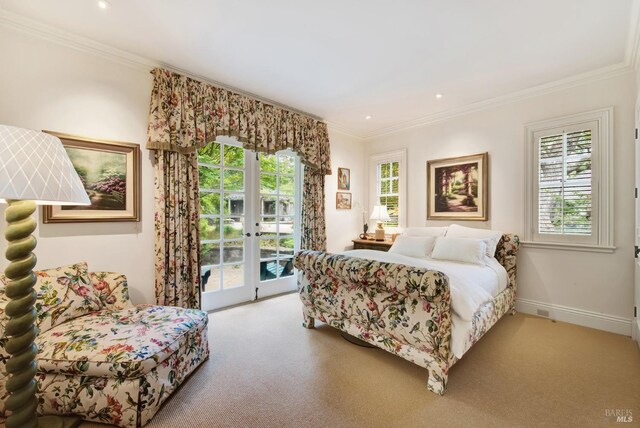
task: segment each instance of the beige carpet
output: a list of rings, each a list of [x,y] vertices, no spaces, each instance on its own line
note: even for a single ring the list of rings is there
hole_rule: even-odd
[[[360,347],[345,341],[335,329],[322,325],[313,330],[301,328],[300,302],[296,294],[291,294],[211,314],[210,333],[211,357],[163,407],[148,427],[459,427],[536,427],[640,426],[640,352],[636,344],[627,337],[525,315],[506,316],[451,369],[447,393],[441,397],[427,391],[425,370],[400,358],[379,350]],[[615,418],[607,417],[606,409],[631,410],[634,423],[616,423]],[[86,423],[83,428],[106,426]]]

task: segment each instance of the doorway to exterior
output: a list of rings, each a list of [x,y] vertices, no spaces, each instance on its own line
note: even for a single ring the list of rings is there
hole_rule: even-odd
[[[301,207],[301,165],[298,157],[291,151],[284,151],[271,155],[244,150],[239,143],[230,138],[222,137],[198,151],[199,172],[202,304],[202,310],[212,310],[296,289],[296,284],[293,265],[293,253],[299,248]]]

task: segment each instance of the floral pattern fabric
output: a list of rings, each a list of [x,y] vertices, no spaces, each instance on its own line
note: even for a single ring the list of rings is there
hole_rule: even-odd
[[[37,323],[41,333],[67,321],[101,309],[100,301],[94,295],[88,270],[87,264],[83,262],[48,270],[35,271],[36,281],[34,288],[37,294],[37,299],[35,305],[37,312]],[[8,279],[3,275],[0,279],[3,289],[8,283]]]
[[[197,159],[196,155],[169,151],[157,151],[155,157],[155,266],[156,270],[155,283],[156,304],[199,309],[201,305],[200,247],[199,200]]]
[[[110,272],[90,272],[91,283],[95,297],[99,300],[101,309],[125,309],[133,306],[129,298],[128,286],[126,276],[118,273]]]
[[[319,320],[421,366],[428,370],[428,389],[438,394],[443,394],[446,388],[449,368],[458,360],[450,350],[451,332],[451,310],[448,277],[441,272],[402,265],[302,250],[296,256],[294,262],[299,271],[298,282],[299,291],[303,306],[303,326],[313,328],[315,318]],[[472,344],[476,343],[505,313],[514,308],[516,284],[516,267],[515,260],[519,244],[518,236],[505,234],[499,244],[497,255],[498,260],[507,269],[509,276],[509,286],[492,300],[481,306],[473,318],[473,328],[467,340]]]
[[[303,191],[301,231],[301,248],[309,250],[322,251],[326,250],[325,198],[325,176],[305,168],[303,182]]]
[[[307,167],[326,175],[331,174],[330,157],[330,150],[327,126],[324,122],[235,93],[231,91],[166,70],[157,68],[152,71],[154,78],[150,107],[147,149],[190,153],[214,141],[218,135],[235,136],[249,150],[272,154],[283,149],[290,149],[296,152]]]
[[[79,414],[83,419],[126,427],[140,427],[147,423],[171,394],[209,355],[207,336],[207,313],[197,310],[146,305],[136,306],[120,301],[113,304],[126,306],[126,309],[106,309],[71,319],[40,334],[36,340],[38,347],[38,414]],[[6,417],[5,402],[8,397],[5,387],[8,378],[4,368],[9,355],[4,354],[4,328],[6,321],[4,309],[9,300],[6,296],[4,288],[0,288],[0,419]],[[126,278],[116,280],[121,275],[96,273],[92,277],[108,281],[110,290],[116,284],[126,288]]]

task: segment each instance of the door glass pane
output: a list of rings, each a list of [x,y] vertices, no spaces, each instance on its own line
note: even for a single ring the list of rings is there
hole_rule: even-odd
[[[260,224],[260,230],[261,236],[266,237],[277,236],[277,229],[278,223],[276,217],[262,217]]]
[[[293,157],[289,155],[280,154],[278,155],[279,173],[282,174],[293,175],[295,171],[295,161]]]
[[[260,202],[261,208],[261,215],[274,216],[277,214],[277,197],[266,196],[262,196]]]
[[[206,243],[201,245],[201,262],[202,266],[211,265],[216,265],[220,263],[220,243]]]
[[[224,231],[223,235],[224,239],[235,239],[242,238],[243,234],[243,217],[239,217],[235,218],[224,218]]]
[[[244,194],[233,194],[225,193],[223,202],[224,206],[224,212],[225,216],[236,217],[244,215]]]
[[[224,175],[224,190],[237,190],[242,191],[244,188],[244,172],[235,170],[226,170],[225,168]]]
[[[265,281],[277,278],[278,264],[277,260],[270,261],[262,261],[260,264],[260,281]]]
[[[295,213],[295,206],[293,197],[282,197],[282,195],[279,199],[279,210],[278,215],[283,216],[293,216]]]
[[[219,266],[203,266],[201,270],[201,275],[202,291],[216,291],[220,289],[220,275],[221,271]]]
[[[294,239],[292,238],[284,238],[279,240],[279,248],[278,248],[280,257],[281,256],[293,256],[294,250]]]
[[[216,215],[220,214],[220,197],[219,193],[201,193],[200,198],[200,210],[201,215]]]
[[[261,260],[263,259],[276,258],[277,254],[276,239],[264,239],[260,238],[260,256]]]
[[[294,177],[281,176],[280,178],[279,189],[279,193],[283,195],[293,195],[295,190],[294,185]]]
[[[244,149],[241,147],[226,145],[224,147],[224,165],[227,167],[244,168]]]
[[[236,263],[244,261],[244,246],[243,241],[233,241],[229,242],[226,242],[222,245],[224,249],[223,254],[224,263]]]
[[[214,240],[220,240],[220,218],[204,218],[200,217],[200,235],[201,241]]]
[[[293,236],[294,232],[294,218],[292,217],[283,217],[279,219],[279,233],[281,236],[285,235],[289,235]]]
[[[292,276],[294,272],[293,259],[281,259],[280,261],[279,259],[280,269],[279,276],[282,277]]]
[[[199,176],[199,188],[205,190],[217,190],[220,185],[220,169],[215,167],[201,166],[198,168]]]
[[[239,287],[244,284],[244,266],[241,264],[234,265],[223,265],[223,289],[227,289]]]
[[[277,173],[277,160],[276,156],[272,155],[268,155],[261,153],[259,158],[260,160],[260,172],[266,172]]]
[[[260,193],[275,193],[277,188],[277,175],[265,173],[260,173]]]

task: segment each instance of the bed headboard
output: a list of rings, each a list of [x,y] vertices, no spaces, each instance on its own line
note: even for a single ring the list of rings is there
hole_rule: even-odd
[[[516,258],[520,243],[519,237],[515,234],[505,233],[498,243],[496,249],[495,258],[507,271],[509,279],[509,286],[515,289],[517,288],[516,277]]]

